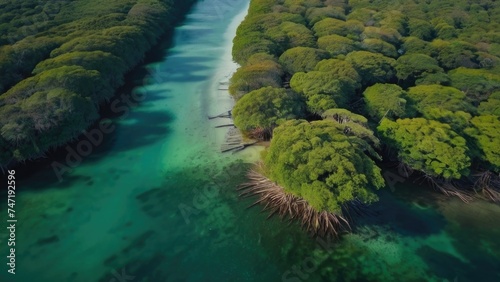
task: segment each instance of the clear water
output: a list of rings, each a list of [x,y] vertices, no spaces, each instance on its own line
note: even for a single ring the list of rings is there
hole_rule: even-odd
[[[146,100],[131,108],[129,115],[114,119],[115,131],[105,137],[105,141],[59,182],[50,166],[53,160],[64,162],[64,156],[57,155],[44,162],[31,164],[30,172],[17,182],[17,254],[16,276],[7,275],[5,263],[0,272],[0,281],[277,281],[500,281],[500,206],[477,201],[467,206],[455,199],[449,199],[407,181],[397,186],[395,192],[380,192],[381,201],[373,206],[376,215],[358,219],[356,233],[345,237],[339,242],[328,246],[309,237],[295,224],[268,217],[257,207],[246,209],[253,200],[238,198],[234,188],[243,181],[245,171],[258,154],[256,148],[237,154],[221,154],[219,151],[226,129],[213,127],[228,120],[207,120],[207,115],[219,114],[231,108],[232,102],[225,91],[217,91],[218,83],[237,68],[231,61],[231,41],[237,25],[244,18],[248,0],[221,1],[205,0],[198,3],[175,32],[173,44],[154,54],[159,60],[146,65],[136,73],[133,92],[143,94]],[[0,249],[3,258],[7,255],[6,233],[2,230]],[[0,201],[0,217],[6,218],[6,200]]]

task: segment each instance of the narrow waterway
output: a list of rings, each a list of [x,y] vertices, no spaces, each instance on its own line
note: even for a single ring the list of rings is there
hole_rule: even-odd
[[[172,45],[158,51],[160,60],[140,67],[130,91],[143,102],[129,107],[122,100],[118,111],[124,115],[113,119],[114,131],[70,172],[65,172],[60,182],[50,165],[37,166],[33,164],[35,172],[17,182],[17,227],[16,276],[11,276],[1,264],[0,281],[82,281],[322,281],[500,281],[500,208],[496,205],[477,201],[469,205],[436,194],[407,180],[397,184],[394,191],[387,189],[380,194],[381,201],[372,207],[376,214],[358,220],[356,232],[329,246],[310,238],[295,223],[289,224],[274,217],[268,220],[258,207],[246,209],[253,201],[238,199],[234,188],[243,181],[248,164],[258,156],[258,149],[254,148],[235,154],[220,154],[220,146],[228,129],[214,127],[231,121],[222,119],[208,120],[207,115],[215,115],[231,109],[232,101],[226,91],[218,90],[219,81],[225,80],[238,67],[231,61],[231,45],[237,26],[245,16],[249,0],[204,0],[195,5],[181,25],[176,28]],[[0,239],[0,252],[5,259],[7,251],[5,231]],[[1,200],[0,211],[2,221],[6,216],[6,201]],[[56,156],[53,160],[67,165],[65,156]]]

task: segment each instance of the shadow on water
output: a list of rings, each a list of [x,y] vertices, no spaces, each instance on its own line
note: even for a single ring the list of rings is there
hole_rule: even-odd
[[[78,175],[71,172],[72,168],[81,165],[92,165],[111,155],[118,154],[153,144],[162,140],[166,139],[170,131],[168,126],[174,119],[173,115],[166,112],[152,112],[136,111],[133,118],[126,119],[129,123],[112,123],[116,128],[113,132],[103,135],[102,141],[95,146],[92,146],[92,152],[88,155],[79,155],[77,151],[79,142],[87,142],[88,138],[83,136],[77,140],[66,145],[65,146],[47,154],[47,158],[29,162],[16,168],[16,175],[20,178],[35,184],[33,185],[27,185],[23,184],[23,191],[27,191],[31,189],[54,188],[69,188],[75,183],[80,181],[89,183],[93,183],[91,177]],[[130,136],[120,145],[115,142],[118,134],[126,134]],[[97,124],[87,130],[89,132],[99,128]],[[62,182],[58,176],[56,170],[62,175]]]
[[[245,172],[251,165],[241,162],[229,163],[203,163],[193,160],[187,168],[167,171],[164,183],[137,194],[135,198],[142,213],[153,223],[149,228],[131,238],[127,238],[127,243],[118,251],[105,258],[102,263],[110,269],[125,269],[138,280],[157,281],[257,281],[259,275],[266,277],[280,277],[281,270],[288,267],[304,254],[298,249],[292,247],[299,242],[313,247],[312,243],[297,225],[285,226],[276,216],[266,221],[267,213],[260,213],[260,208],[245,209],[251,204],[252,199],[240,199],[234,189],[245,180]],[[118,234],[130,234],[127,229],[138,223],[132,221],[125,223],[113,230]],[[106,273],[97,281],[108,281],[113,278],[113,273]]]
[[[133,108],[138,107],[149,109],[142,103],[135,103],[132,97],[132,91],[138,86],[148,85],[148,81],[152,83],[189,82],[199,82],[207,79],[208,75],[200,75],[196,72],[210,69],[209,64],[215,60],[208,56],[182,57],[176,55],[183,53],[175,50],[173,42],[173,26],[145,56],[141,64],[125,75],[124,85],[117,89],[114,96],[110,99],[110,103],[101,105],[100,116],[99,120],[88,128],[88,132],[98,128],[99,121],[106,119],[132,121],[127,123],[112,123],[117,127],[114,131],[105,135],[103,140],[99,145],[94,147],[91,154],[83,158],[82,164],[90,164],[94,162],[98,162],[113,153],[116,149],[120,152],[152,144],[169,135],[168,124],[175,120],[175,115],[164,111],[146,112],[133,111],[135,122],[122,116],[124,111],[117,112],[112,109],[111,103],[116,100],[130,99],[134,102],[134,106],[126,108],[127,112]],[[20,179],[27,179],[35,185],[23,185],[34,189],[53,188],[62,188],[69,187],[77,181],[93,182],[82,176],[64,173],[64,180],[61,184],[51,165],[55,162],[65,165],[68,152],[67,147],[74,149],[79,142],[87,139],[83,135],[75,140],[55,149],[49,151],[43,157],[19,164],[14,168]],[[147,102],[164,101],[168,104],[168,96],[164,95],[173,91],[168,89],[147,89]],[[206,33],[204,28],[187,30],[179,29],[181,38],[195,38]],[[117,135],[123,132],[132,132],[134,138],[130,138],[131,142],[116,147]],[[176,27],[183,25],[179,23]]]
[[[500,281],[500,275],[498,265],[494,258],[480,252],[480,255],[473,258],[468,258],[471,262],[465,262],[447,253],[436,250],[428,246],[423,246],[417,250],[417,254],[423,259],[429,267],[437,276],[450,278],[451,281],[472,281],[493,282]]]
[[[99,161],[109,155],[115,147],[116,138],[118,133],[124,130],[142,133],[134,135],[133,142],[127,146],[121,147],[125,150],[130,149],[134,146],[144,146],[156,142],[168,134],[168,123],[172,122],[175,118],[172,114],[165,112],[134,113],[139,123],[143,121],[143,125],[133,124],[125,125],[115,122],[119,119],[126,119],[123,111],[119,112],[112,110],[111,103],[116,100],[121,101],[128,98],[135,105],[125,108],[127,112],[142,104],[132,99],[132,92],[137,86],[141,86],[146,81],[151,78],[151,72],[147,64],[162,63],[173,44],[172,29],[160,39],[159,43],[146,54],[142,63],[124,76],[124,85],[117,89],[114,96],[110,99],[110,103],[101,105],[100,118],[85,131],[90,132],[99,128],[99,122],[106,119],[111,119],[116,129],[110,133],[104,134],[104,138],[98,145],[94,146],[91,154],[83,158],[81,163],[86,164]],[[58,148],[48,151],[43,157],[21,163],[14,168],[19,179],[29,179],[29,183],[36,183],[32,185],[24,185],[24,190],[50,188],[62,188],[71,187],[73,183],[80,181],[92,183],[87,176],[81,176],[69,173],[64,173],[64,181],[60,182],[51,164],[57,162],[67,166],[66,160],[68,153],[67,147],[75,149],[78,143],[88,139],[82,135],[76,139]],[[148,90],[147,100],[151,102],[168,99],[168,97],[158,95],[171,91],[166,89],[156,91]]]
[[[414,193],[408,190],[407,184],[403,185],[396,185],[395,191],[391,191],[387,188],[379,192],[379,201],[370,205],[369,210],[375,213],[375,216],[368,216],[357,218],[357,226],[370,227],[385,226],[395,233],[404,236],[418,236],[423,237],[439,233],[446,225],[446,219],[433,208],[429,208],[435,205],[436,197],[432,194],[425,191]],[[420,186],[415,188],[423,189]],[[427,197],[425,200],[421,197]]]
[[[372,231],[363,230],[358,233],[365,238],[367,244],[376,244],[377,240],[385,240],[387,245],[394,244],[409,244],[416,247],[414,255],[422,260],[429,275],[450,281],[500,281],[500,269],[498,262],[500,255],[500,229],[497,224],[500,213],[500,206],[477,199],[467,205],[456,198],[444,196],[435,191],[430,187],[410,178],[404,182],[396,185],[394,192],[387,188],[379,192],[379,202],[370,205],[370,210],[376,211],[376,216],[358,218],[358,226]]]

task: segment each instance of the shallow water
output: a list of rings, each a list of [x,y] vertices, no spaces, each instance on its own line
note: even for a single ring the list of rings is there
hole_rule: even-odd
[[[175,32],[173,46],[165,47],[150,55],[160,60],[146,64],[132,77],[135,83],[132,91],[146,97],[140,104],[131,108],[129,114],[112,120],[117,129],[105,137],[105,141],[59,182],[50,166],[51,161],[65,162],[65,155],[58,154],[39,164],[30,164],[32,172],[17,182],[17,265],[15,278],[1,269],[0,281],[280,281],[464,281],[500,281],[500,207],[477,201],[469,205],[437,195],[424,187],[418,187],[409,180],[396,186],[396,191],[385,190],[380,193],[381,201],[373,206],[375,215],[358,219],[356,234],[346,236],[339,242],[328,246],[309,237],[296,225],[273,218],[266,220],[267,214],[260,213],[260,207],[246,208],[253,200],[239,200],[234,189],[242,181],[249,162],[258,155],[254,149],[237,154],[221,154],[218,149],[227,129],[214,129],[215,125],[228,123],[227,120],[208,120],[207,116],[221,113],[230,109],[233,103],[225,91],[216,91],[219,81],[225,79],[236,67],[231,61],[230,49],[236,26],[245,14],[248,0],[223,1],[205,0],[198,3]],[[4,233],[0,247],[2,256],[7,253]],[[1,218],[5,218],[6,202],[0,203]]]

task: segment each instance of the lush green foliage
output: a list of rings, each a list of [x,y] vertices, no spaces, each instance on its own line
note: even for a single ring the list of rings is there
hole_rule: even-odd
[[[265,162],[269,177],[284,187],[287,192],[303,198],[318,211],[324,210],[339,213],[342,205],[350,201],[357,199],[367,203],[375,201],[377,197],[370,188],[380,188],[384,186],[384,181],[381,175],[380,170],[365,152],[370,151],[374,153],[369,144],[353,132],[345,134],[351,122],[341,124],[331,120],[310,122],[298,120],[285,122],[274,130],[274,136],[265,158]]]
[[[500,90],[500,75],[498,71],[494,71],[482,69],[470,69],[461,67],[457,69],[450,71],[451,85],[465,92],[467,96],[477,101],[481,101],[488,97],[491,93],[495,91]]]
[[[401,36],[397,30],[389,28],[380,27],[366,26],[361,36],[363,38],[378,39],[383,41],[394,45],[398,45],[400,44]]]
[[[481,103],[478,108],[478,112],[481,114],[486,115],[491,115],[500,116],[500,91],[498,92],[492,93],[489,97],[487,101],[481,102]]]
[[[336,60],[327,60],[319,62],[317,67],[318,71],[311,71],[307,73],[299,72],[294,74],[290,82],[290,86],[294,91],[303,95],[307,101],[308,110],[313,113],[320,114],[324,111],[331,108],[335,108],[339,106],[344,107],[355,97],[355,89],[359,87],[359,77],[353,67],[347,62]]]
[[[356,89],[360,87],[361,78],[360,76],[352,64],[344,60],[334,59],[326,59],[328,60],[323,60],[318,63],[315,68],[316,71],[333,73],[335,75],[339,78],[341,78],[351,83]]]
[[[334,34],[332,35],[328,35],[318,38],[318,47],[329,52],[332,56],[345,55],[351,52],[359,49],[359,43],[351,39],[338,35]]]
[[[231,83],[229,87],[229,91],[234,97],[238,98],[248,92],[267,86],[278,87],[282,87],[282,77],[284,73],[280,64],[277,63],[273,56],[263,53],[257,53],[250,57],[247,64],[239,68],[231,78]]]
[[[265,35],[275,42],[281,47],[280,51],[289,49],[295,47],[312,47],[312,48],[316,46],[316,40],[312,32],[305,25],[298,23],[285,21],[278,26],[272,27],[266,30]]]
[[[307,106],[307,117],[317,120],[318,116],[341,123],[349,122],[358,133],[369,124],[378,128],[383,137],[383,145],[388,152],[396,151],[401,161],[430,176],[448,180],[471,177],[477,169],[498,171],[497,157],[494,144],[498,142],[495,132],[500,111],[500,31],[500,2],[491,0],[472,1],[460,0],[425,1],[409,0],[398,1],[364,0],[339,1],[335,0],[284,0],[280,1],[260,0],[251,2],[250,13],[239,28],[233,51],[234,58],[244,68],[251,64],[249,58],[256,53],[267,53],[267,57],[261,56],[263,62],[271,60],[283,68],[280,81],[274,72],[268,76],[274,78],[263,82],[263,86],[288,87],[303,97]],[[320,208],[332,199],[323,188],[317,188],[318,192],[308,195],[310,201]],[[321,54],[318,49],[328,52],[328,59]],[[277,161],[269,167],[284,165]],[[315,145],[306,148],[315,151]],[[393,154],[386,154],[390,160]]]
[[[385,141],[390,144],[398,150],[398,155],[402,162],[414,169],[422,171],[432,176],[440,176],[446,179],[458,179],[468,174],[470,163],[470,159],[468,155],[468,149],[466,145],[466,140],[453,131],[449,125],[438,122],[421,118],[416,118],[412,119],[399,119],[394,122],[388,119],[384,119],[377,129]]]
[[[325,7],[312,7],[308,9],[307,10],[305,16],[310,26],[314,25],[317,22],[326,18],[332,18],[336,19],[345,20],[346,16],[345,15],[345,11],[344,7],[338,6],[327,6]]]
[[[306,47],[297,47],[286,50],[279,58],[279,61],[284,68],[284,70],[290,74],[293,74],[299,72],[305,72],[312,71],[315,67],[318,62],[329,57],[329,54],[323,50]]]
[[[390,81],[394,77],[395,73],[394,67],[396,63],[394,59],[386,57],[380,54],[364,51],[355,51],[350,53],[346,57],[346,61],[350,62],[358,72],[362,78],[363,84],[368,85],[380,82],[382,83]]]
[[[443,110],[473,112],[473,106],[467,102],[465,93],[455,88],[446,86],[436,85],[419,85],[408,89],[407,96],[412,108],[421,114],[425,117],[428,117],[429,113],[434,109]]]
[[[250,92],[242,97],[236,104],[233,109],[234,123],[237,127],[244,131],[250,131],[256,129],[261,129],[270,132],[277,125],[288,119],[302,118],[303,114],[304,106],[298,95],[282,88],[274,88],[269,86]]]
[[[362,41],[361,46],[362,49],[375,53],[379,53],[385,56],[390,57],[397,57],[398,55],[397,51],[395,47],[395,46],[380,39],[376,38],[367,38]]]
[[[361,22],[353,20],[345,21],[332,18],[325,18],[314,25],[312,29],[317,37],[320,37],[334,34],[357,40],[359,39],[364,30],[364,26]]]
[[[479,149],[480,153],[478,157],[489,165],[487,167],[497,172],[500,172],[500,122],[498,116],[490,115],[486,115],[482,116],[478,116],[471,119],[471,127],[465,130],[466,134],[473,138],[475,146]]]
[[[9,1],[0,3],[1,14],[0,19],[0,96],[0,166],[6,165],[13,161],[21,161],[39,156],[51,148],[62,144],[76,137],[98,117],[99,104],[111,98],[116,88],[122,85],[124,74],[142,60],[144,54],[173,23],[178,16],[194,1],[151,0],[69,1]]]
[[[375,84],[375,85],[368,87],[363,94],[365,102],[366,111],[370,117],[377,121],[382,119],[383,117],[392,118],[403,117],[406,113],[406,101],[404,98],[406,93],[399,86],[392,84]]]
[[[438,66],[438,61],[429,56],[422,54],[417,53],[415,54],[410,54],[401,56],[397,59],[395,68],[396,70],[396,75],[398,79],[402,80],[401,84],[402,83],[406,85],[423,84],[427,84],[426,81],[431,75],[440,74],[444,72],[442,68]]]
[[[430,44],[433,49],[436,58],[444,69],[452,69],[460,67],[465,67],[472,68],[477,66],[477,56],[476,54],[477,50],[475,46],[467,42],[454,40],[452,41],[447,41],[436,39]]]

